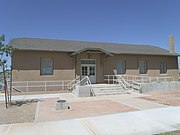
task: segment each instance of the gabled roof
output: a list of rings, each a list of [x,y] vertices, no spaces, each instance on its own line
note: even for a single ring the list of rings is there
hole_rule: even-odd
[[[149,45],[145,45],[125,44],[108,43],[98,42],[89,42],[83,41],[63,40],[54,40],[48,39],[30,38],[16,38],[12,40],[11,40],[9,44],[10,45],[20,50],[27,50],[46,51],[54,51],[69,52],[73,53],[74,52],[78,52],[87,48],[98,48],[110,54],[135,54],[144,55],[142,54],[149,55],[165,55],[178,56],[178,54],[171,54],[168,50],[158,47]]]
[[[83,52],[90,51],[99,51],[106,54],[110,56],[112,56],[114,55],[100,48],[84,48],[84,49],[77,51],[76,51],[71,54],[72,56]]]

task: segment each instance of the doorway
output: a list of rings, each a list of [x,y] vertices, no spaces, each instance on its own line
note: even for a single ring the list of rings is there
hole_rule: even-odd
[[[85,77],[86,76],[88,76],[91,82],[92,83],[96,83],[96,61],[93,59],[82,59],[81,62],[81,79]]]

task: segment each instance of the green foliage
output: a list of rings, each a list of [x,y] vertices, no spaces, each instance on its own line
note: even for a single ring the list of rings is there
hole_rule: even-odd
[[[7,86],[6,70],[7,66],[7,60],[8,56],[12,56],[12,51],[13,53],[14,49],[12,46],[6,45],[3,43],[5,40],[5,36],[4,34],[0,36],[0,66],[2,69],[3,76],[3,80],[4,84],[3,89],[5,93],[5,100],[6,108],[8,108],[8,105],[9,107],[11,101],[11,97],[12,87],[10,89],[10,93]],[[11,84],[12,86],[12,83]]]
[[[6,66],[7,61],[7,57],[10,56],[12,56],[12,52],[14,51],[14,48],[11,46],[3,44],[3,43],[5,40],[5,35],[4,34],[0,36],[0,64],[1,68],[3,64]]]

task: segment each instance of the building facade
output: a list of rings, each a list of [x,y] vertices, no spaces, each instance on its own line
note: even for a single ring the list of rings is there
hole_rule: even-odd
[[[73,80],[76,76],[80,76],[82,78],[88,75],[92,83],[104,83],[104,79],[105,75],[137,75],[157,77],[172,77],[177,81],[179,76],[178,71],[178,54],[176,54],[171,50],[172,52],[158,47],[145,45],[137,45],[104,43],[90,42],[75,41],[59,40],[37,39],[31,38],[18,38],[13,40],[8,44],[18,49],[12,55],[12,76],[13,81],[32,81],[67,80]]]

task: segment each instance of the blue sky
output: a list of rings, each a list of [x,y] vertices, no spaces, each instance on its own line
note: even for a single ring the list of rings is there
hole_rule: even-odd
[[[13,38],[22,37],[47,38],[52,39],[58,39],[75,40],[107,42],[119,43],[142,44],[155,45],[169,50],[169,43],[168,39],[169,35],[174,35],[175,39],[175,49],[177,53],[180,53],[180,0],[0,0],[0,15],[1,19],[0,24],[0,34],[6,34],[6,44]]]

